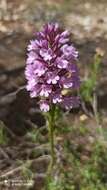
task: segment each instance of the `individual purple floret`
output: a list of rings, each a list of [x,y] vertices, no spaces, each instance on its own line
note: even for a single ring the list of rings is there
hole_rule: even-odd
[[[76,63],[78,56],[78,52],[72,44],[71,45],[70,39],[70,35],[68,31],[67,30],[63,31],[59,26],[57,23],[49,23],[44,26],[41,32],[36,33],[36,39],[30,41],[30,45],[29,43],[27,50],[28,50],[28,55],[26,65],[25,74],[27,81],[27,89],[30,93],[31,98],[39,96],[40,98],[40,109],[45,112],[49,111],[52,104],[57,104],[63,106],[67,109],[69,109],[75,107],[79,104],[79,98],[74,96],[68,95],[66,92],[65,96],[62,92],[66,89],[67,90],[71,90],[72,93],[74,89],[75,90],[78,89],[80,85],[80,81],[79,77],[78,70]]]

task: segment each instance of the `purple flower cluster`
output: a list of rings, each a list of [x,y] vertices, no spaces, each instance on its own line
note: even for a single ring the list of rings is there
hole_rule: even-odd
[[[42,31],[37,33],[36,35],[36,39],[30,41],[30,43],[27,48],[28,52],[27,62],[26,65],[25,74],[27,81],[27,89],[30,93],[31,98],[39,96],[40,98],[40,109],[45,112],[49,111],[52,104],[59,104],[67,109],[78,106],[79,101],[78,97],[72,96],[65,94],[65,96],[62,92],[66,89],[71,89],[71,90],[79,88],[80,82],[79,78],[78,69],[76,65],[76,63],[78,56],[78,52],[72,44],[70,44],[70,35],[68,31],[67,30],[63,31],[56,22],[54,25],[53,23],[51,23],[44,26]]]

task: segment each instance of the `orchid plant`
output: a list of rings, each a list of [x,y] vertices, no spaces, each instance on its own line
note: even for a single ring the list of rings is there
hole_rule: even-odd
[[[39,97],[39,103],[41,111],[47,112],[48,116],[48,125],[49,133],[51,148],[51,170],[55,162],[54,145],[54,137],[55,117],[55,111],[58,105],[66,109],[70,109],[78,106],[80,101],[78,96],[73,95],[73,90],[77,90],[80,85],[80,80],[79,75],[78,68],[76,64],[78,57],[78,52],[72,44],[70,40],[70,35],[69,31],[65,30],[65,31],[56,23],[48,23],[43,27],[42,31],[36,33],[35,39],[31,40],[27,48],[28,54],[26,64],[25,74],[27,81],[26,87],[30,94],[30,98]],[[71,93],[67,93],[68,91],[71,91]],[[64,93],[65,89],[66,93]]]

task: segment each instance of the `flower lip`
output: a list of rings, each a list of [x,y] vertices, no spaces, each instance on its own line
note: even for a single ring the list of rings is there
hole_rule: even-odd
[[[34,64],[34,74],[35,74],[40,77],[41,76],[45,73],[47,69],[44,64],[38,61],[35,61]]]
[[[57,82],[58,82],[60,78],[57,73],[53,72],[49,72],[48,74],[47,72],[46,80],[48,84],[57,84]]]
[[[77,59],[78,55],[78,51],[75,51],[77,50],[73,47],[75,46],[65,44],[65,45],[61,47],[61,49],[63,53],[68,60],[75,59]]]
[[[43,101],[43,99],[40,103],[40,109],[45,112],[49,111],[50,108],[47,100],[46,102],[45,100]]]
[[[79,103],[80,105],[80,98],[78,97],[71,96],[73,97],[71,97],[67,96],[69,97],[64,97],[63,101],[61,102],[62,106],[66,108],[67,109],[75,108],[78,107]]]
[[[53,94],[52,97],[52,101],[54,104],[62,102],[62,96],[60,92],[57,92]]]
[[[49,95],[52,91],[52,89],[50,85],[42,85],[41,87],[40,96],[48,97]]]
[[[61,69],[61,68],[64,69],[62,68],[67,68],[69,62],[65,59],[62,58],[64,57],[58,57],[56,60],[56,66]]]
[[[40,52],[41,57],[46,61],[50,61],[52,58],[53,53],[51,49],[49,47],[48,51],[47,49],[41,49]]]

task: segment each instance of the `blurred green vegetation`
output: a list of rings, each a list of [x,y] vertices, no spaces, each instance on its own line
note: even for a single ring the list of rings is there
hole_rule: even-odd
[[[4,126],[5,126],[3,122],[1,120],[0,122],[0,145],[7,145],[9,141],[9,138],[7,136],[7,131],[6,131]]]
[[[85,126],[82,125],[81,127],[75,126],[72,130],[72,135],[71,139],[70,137],[65,138],[63,144],[63,149],[64,155],[62,155],[63,159],[63,163],[60,162],[60,163],[57,167],[59,171],[59,175],[54,178],[53,177],[49,179],[48,178],[48,183],[46,189],[47,190],[106,190],[107,188],[107,147],[106,143],[95,138],[92,144],[88,144],[89,148],[89,153],[85,148],[87,144],[86,140],[88,134],[89,137],[90,135],[90,130],[85,130]],[[80,144],[76,144],[76,138],[84,138],[85,142]],[[65,135],[65,130],[62,129],[60,135]],[[67,127],[67,131],[70,131],[72,127],[70,126],[65,126]],[[76,133],[78,133],[78,137],[75,137]],[[72,140],[73,142],[75,144],[72,144]],[[72,138],[74,136],[74,139]],[[82,133],[81,131],[82,128]]]

